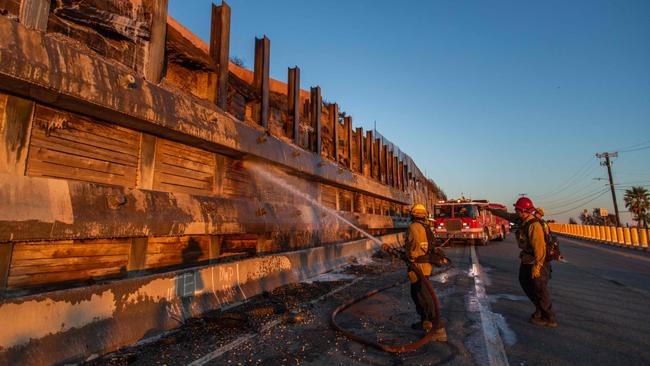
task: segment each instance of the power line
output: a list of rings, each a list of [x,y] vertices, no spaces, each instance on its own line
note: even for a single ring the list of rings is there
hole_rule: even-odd
[[[618,148],[619,149],[613,149],[616,151],[623,152],[624,150],[636,148],[640,146],[650,145],[650,140],[646,140],[648,141],[645,141],[631,145],[626,146]]]
[[[650,149],[650,145],[646,146],[631,149],[623,150],[619,151],[620,153],[631,152],[643,150]]]
[[[570,212],[586,205],[594,201],[599,198],[603,195],[607,193],[607,190],[605,190],[597,196],[588,201],[582,203],[569,209],[559,212],[555,212],[548,214],[551,215],[559,215]]]
[[[570,201],[568,201],[560,205],[554,205],[556,206],[551,205],[550,208],[552,210],[562,209],[563,208],[577,203],[590,198],[603,192],[609,191],[609,187],[604,187],[606,188],[601,188],[595,191],[593,191],[585,195]]]
[[[569,188],[574,180],[579,177],[582,177],[588,174],[589,167],[589,163],[592,161],[593,157],[590,157],[578,170],[563,183],[559,185],[554,189],[550,191],[537,195],[531,196],[536,199],[539,199],[543,197],[551,195],[555,195]]]
[[[597,181],[591,180],[588,184],[583,186],[575,184],[577,185],[572,186],[573,189],[565,193],[554,196],[548,199],[543,199],[539,200],[546,206],[551,206],[557,203],[560,203],[572,198],[572,197],[589,189],[594,185],[599,183]]]

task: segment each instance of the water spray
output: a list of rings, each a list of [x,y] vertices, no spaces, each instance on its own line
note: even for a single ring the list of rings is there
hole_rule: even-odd
[[[295,195],[302,198],[320,210],[338,219],[356,230],[377,244],[382,246],[382,241],[370,234],[342,216],[335,210],[325,206],[315,198],[298,189],[287,180],[280,176],[280,174],[272,174],[267,171],[261,166],[250,161],[245,161],[245,167],[264,179],[272,183],[289,191]],[[289,176],[285,173],[281,171],[281,175],[288,178]],[[278,168],[278,173],[280,173]]]

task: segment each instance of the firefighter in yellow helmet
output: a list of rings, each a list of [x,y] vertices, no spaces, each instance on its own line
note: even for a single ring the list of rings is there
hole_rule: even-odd
[[[550,228],[545,220],[543,220],[543,216],[545,215],[545,210],[541,207],[536,207],[535,210],[534,216],[538,219],[544,231],[545,235],[549,235],[550,233]]]
[[[415,304],[416,310],[422,320],[410,326],[414,329],[422,329],[428,332],[432,329],[434,316],[434,306],[432,298],[428,293],[422,281],[427,279],[432,271],[432,265],[429,263],[420,263],[416,262],[416,258],[426,255],[428,251],[429,242],[426,230],[432,231],[427,221],[428,213],[424,205],[420,204],[415,204],[411,210],[411,221],[406,236],[405,249],[406,255],[411,264],[416,267],[421,271],[425,278],[420,278],[414,270],[409,269],[407,274],[411,285],[410,290],[411,296]]]

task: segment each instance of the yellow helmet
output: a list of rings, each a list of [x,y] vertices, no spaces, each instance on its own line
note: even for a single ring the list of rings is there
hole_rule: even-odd
[[[415,217],[423,217],[421,218],[427,217],[428,213],[426,207],[422,204],[417,203],[419,204],[414,204],[411,209],[411,215]]]
[[[536,210],[536,212],[542,216],[546,215],[545,214],[545,212],[543,208],[542,207],[538,207],[534,210]]]

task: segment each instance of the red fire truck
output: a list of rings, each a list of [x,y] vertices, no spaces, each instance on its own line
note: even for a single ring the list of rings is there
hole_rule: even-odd
[[[500,204],[492,203],[486,200],[475,200],[460,199],[449,201],[441,201],[435,206],[433,222],[436,236],[445,239],[450,238],[454,241],[458,241],[473,242],[480,245],[486,245],[491,240],[503,240],[509,231],[510,226],[508,221],[490,213],[486,208],[488,207],[507,211],[506,206]]]

